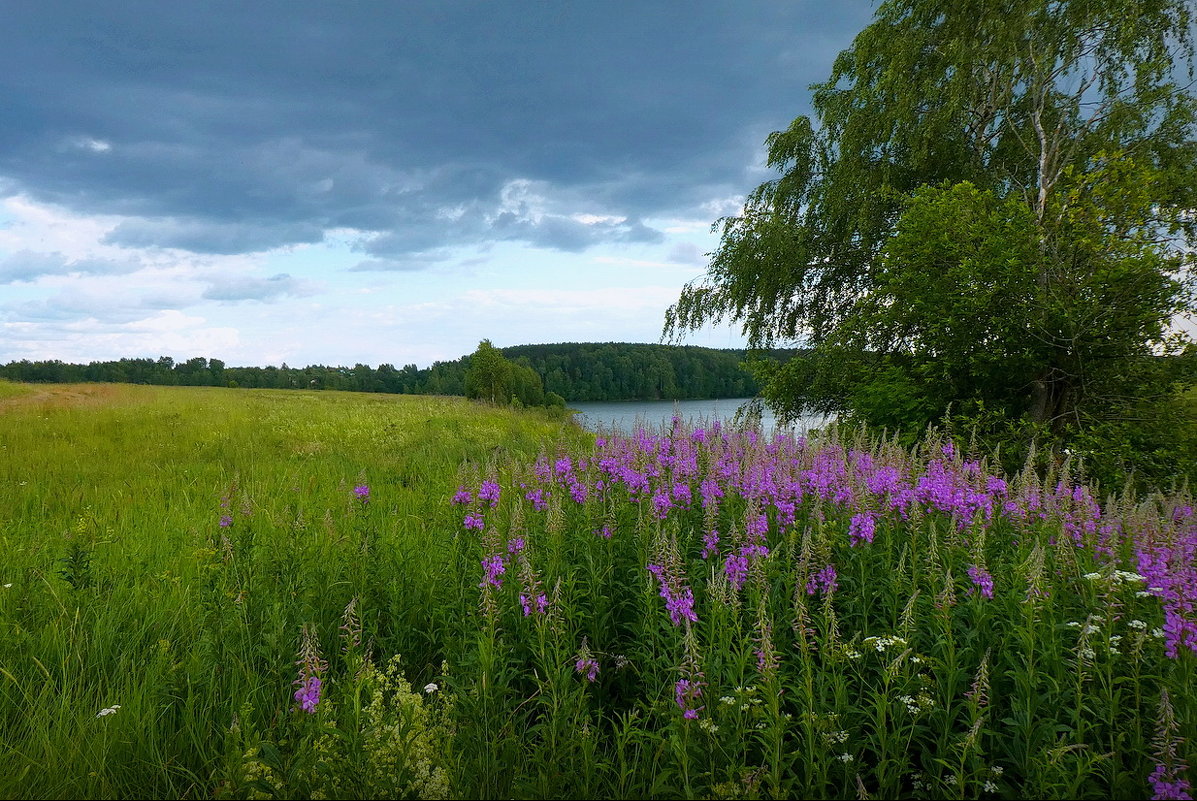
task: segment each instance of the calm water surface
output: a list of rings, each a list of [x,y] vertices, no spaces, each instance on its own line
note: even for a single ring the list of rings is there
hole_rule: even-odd
[[[579,410],[578,420],[588,429],[595,430],[599,428],[616,429],[630,434],[638,424],[647,424],[650,428],[669,423],[675,415],[691,423],[718,421],[730,424],[738,410],[752,399],[746,398],[729,399],[668,401],[574,402],[568,403],[568,407]],[[815,416],[800,420],[793,428],[798,433],[826,424],[827,417]],[[772,435],[778,427],[773,413],[765,407],[761,421],[763,432]]]

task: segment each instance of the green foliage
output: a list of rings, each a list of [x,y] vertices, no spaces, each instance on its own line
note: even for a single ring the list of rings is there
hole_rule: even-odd
[[[758,385],[742,364],[745,351],[632,343],[563,343],[507,347],[499,351],[508,361],[530,368],[540,380],[540,388],[574,401],[636,400],[745,397],[757,393]],[[361,363],[351,368],[314,365],[303,367],[227,367],[219,360],[192,359],[179,364],[153,359],[126,359],[82,365],[51,361],[16,361],[0,366],[0,378],[36,383],[101,382],[230,387],[322,389],[403,394],[465,395],[470,356],[451,361],[439,361],[424,370],[411,363],[400,369],[384,363],[373,369]],[[537,386],[529,374],[512,375],[514,393],[526,405],[542,405]],[[789,357],[789,351],[775,351],[772,355],[783,360]],[[0,383],[0,397],[4,397],[5,387]]]
[[[465,377],[465,394],[467,398],[486,400],[493,404],[506,404],[512,399],[513,365],[492,344],[489,340],[482,340],[471,358]]]
[[[755,346],[800,339],[814,347],[805,364],[756,368],[768,383],[763,392],[782,418],[834,410],[872,423],[918,429],[956,409],[977,407],[1007,428],[1044,431],[1057,441],[1070,442],[1134,419],[1145,403],[1168,404],[1174,381],[1160,355],[1179,352],[1185,340],[1169,333],[1174,316],[1195,309],[1184,279],[1197,222],[1189,210],[1197,206],[1197,101],[1179,76],[1185,61],[1192,65],[1191,7],[1180,0],[1150,0],[1128,15],[1120,2],[1019,0],[1004,4],[890,0],[879,7],[874,20],[836,60],[828,81],[814,86],[815,121],[802,117],[767,141],[769,164],[783,174],[753,191],[740,215],[720,221],[722,238],[705,279],[688,286],[666,317],[666,332],[677,334],[723,318],[739,321]]]
[[[1134,536],[1172,541],[1193,525],[1188,495],[1117,498],[1099,523],[1067,466],[1011,478],[1008,490],[989,490],[988,467],[933,439],[906,450],[895,441],[829,433],[801,444],[738,431],[724,441],[679,427],[596,449],[595,439],[542,413],[437,399],[304,391],[72,386],[43,388],[39,402],[8,407],[0,417],[0,545],[0,796],[13,798],[856,797],[861,788],[875,797],[1141,797],[1157,758],[1159,731],[1175,739],[1176,759],[1195,763],[1193,653],[1165,657],[1161,600],[1112,568],[1134,566]],[[865,488],[874,469],[890,465],[910,488],[932,459],[941,462],[969,496],[993,491],[993,519],[921,506],[904,515]],[[692,588],[697,622],[675,625],[648,564],[665,564],[674,588]],[[752,520],[763,520],[769,556],[754,557],[741,587],[729,583],[726,558],[740,551]],[[322,700],[310,715],[295,703],[297,649],[304,664],[320,663]],[[87,545],[90,579],[74,591],[57,574],[69,541]],[[701,683],[698,718],[683,717],[675,683],[686,675]],[[802,502],[784,510],[750,488],[809,486]],[[856,508],[876,517],[874,542],[850,544]],[[503,557],[502,586],[482,586],[484,557]],[[967,569],[980,564],[992,574],[994,597],[982,598]],[[648,489],[632,493],[606,458],[643,475]],[[811,588],[828,563],[838,569],[838,589]],[[699,500],[708,476],[725,491],[709,509]],[[1165,690],[1176,708],[1171,727],[1157,726]],[[483,480],[502,486],[494,506],[479,493]],[[710,529],[722,532],[717,555],[703,555]],[[471,512],[485,517],[481,531],[462,527]],[[470,500],[463,506],[449,502],[458,487]],[[1112,563],[1090,546],[1108,543]],[[822,499],[814,483],[836,483]]]
[[[0,407],[0,688],[0,797],[145,798],[212,797],[250,749],[257,749],[258,776],[232,794],[270,793],[269,781],[289,786],[318,761],[313,750],[293,750],[309,734],[314,749],[320,724],[292,710],[296,631],[310,620],[327,644],[338,725],[356,732],[350,681],[359,666],[337,648],[344,606],[355,597],[361,598],[363,652],[371,640],[380,668],[392,654],[404,654],[405,677],[418,689],[440,678],[445,636],[459,626],[444,611],[457,608],[459,588],[431,578],[457,570],[446,498],[462,465],[481,464],[509,453],[530,460],[547,438],[587,438],[573,426],[540,411],[482,407],[459,398],[422,398],[307,391],[243,391],[219,388],[72,385],[37,387],[37,398]],[[353,497],[358,483],[371,486],[368,505]]]

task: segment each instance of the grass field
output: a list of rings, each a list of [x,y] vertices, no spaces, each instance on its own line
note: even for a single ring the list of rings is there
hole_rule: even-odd
[[[1187,495],[1098,499],[1063,466],[1050,476],[999,476],[949,443],[928,441],[911,451],[863,436],[796,441],[710,427],[594,437],[551,417],[473,405],[457,399],[308,392],[83,385],[0,388],[0,797],[681,797],[1186,798],[1197,727],[1192,681],[1197,647],[1197,516]]]
[[[425,671],[443,658],[439,590],[423,585],[427,577],[450,569],[444,545],[454,534],[446,496],[463,464],[534,454],[543,441],[562,435],[562,423],[445,398],[397,398],[357,394],[90,385],[19,387],[6,383],[0,413],[0,650],[0,797],[210,796],[222,772],[233,719],[270,730],[288,698],[301,623],[338,621],[346,604],[357,597],[380,654],[402,653]],[[360,484],[371,487],[369,504],[360,503],[351,490]],[[116,704],[120,713],[97,719],[96,712]],[[221,529],[222,515],[233,516],[236,525]]]

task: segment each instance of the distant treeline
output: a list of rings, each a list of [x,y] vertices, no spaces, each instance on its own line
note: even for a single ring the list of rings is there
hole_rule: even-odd
[[[564,343],[543,345],[523,345],[499,349],[508,360],[531,368],[542,378],[544,389],[571,401],[586,401],[748,397],[756,394],[759,386],[741,366],[745,351],[667,345],[615,343]],[[57,361],[16,361],[0,367],[0,378],[25,382],[100,382],[259,388],[303,388],[405,394],[464,395],[469,355],[453,361],[435,363],[430,367],[356,364],[352,367],[315,365],[304,367],[228,367],[222,360],[197,357],[179,363],[168,357],[98,361],[83,365]],[[772,355],[784,360],[794,351],[776,351]]]

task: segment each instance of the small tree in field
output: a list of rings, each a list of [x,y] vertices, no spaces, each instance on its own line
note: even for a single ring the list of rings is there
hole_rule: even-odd
[[[492,343],[488,338],[479,343],[478,349],[471,355],[465,378],[465,390],[467,398],[484,400],[497,404],[507,404],[512,396],[512,365]]]

